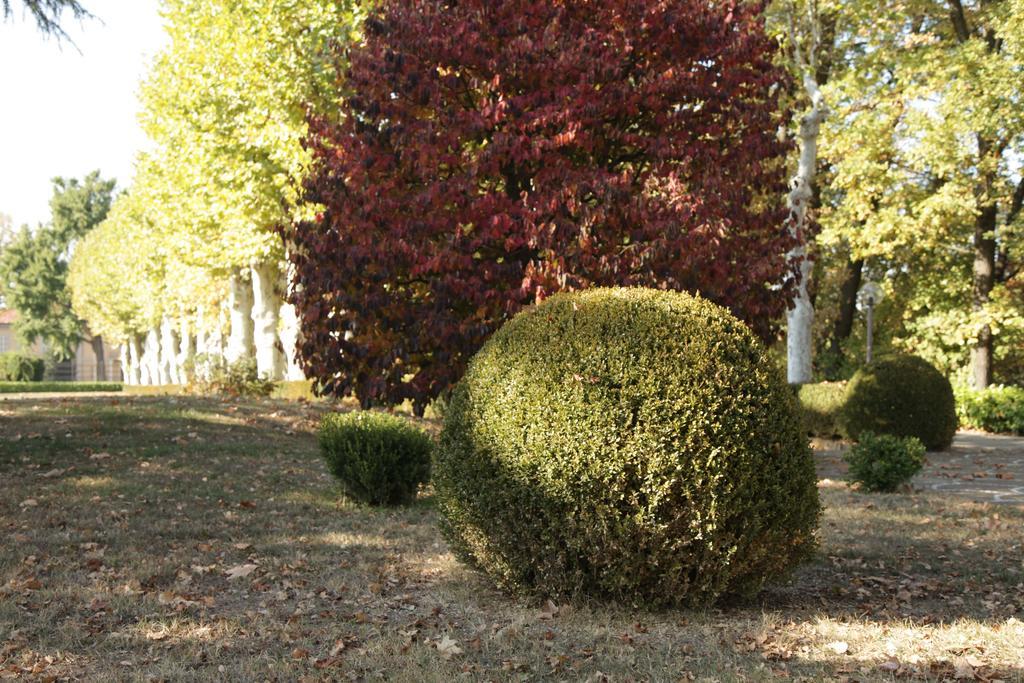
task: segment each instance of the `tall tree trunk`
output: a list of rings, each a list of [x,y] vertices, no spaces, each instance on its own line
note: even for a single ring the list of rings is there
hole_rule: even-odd
[[[813,365],[812,359],[814,310],[809,293],[809,279],[814,266],[808,249],[810,221],[808,211],[814,198],[814,184],[818,159],[818,141],[821,125],[827,114],[819,87],[814,78],[805,73],[804,85],[813,106],[801,119],[798,138],[799,150],[798,169],[792,181],[792,188],[788,198],[790,213],[790,228],[800,245],[790,253],[790,260],[801,262],[797,295],[787,315],[787,377],[790,384],[800,384],[812,381]]]
[[[251,358],[253,354],[253,336],[254,332],[252,315],[253,303],[253,292],[251,283],[244,279],[238,270],[232,276],[230,282],[229,300],[230,314],[230,331],[224,355],[226,360],[231,364],[245,358]]]
[[[297,359],[297,349],[300,333],[297,312],[293,305],[286,301],[281,304],[279,317],[281,321],[279,334],[285,358],[285,376],[287,380],[297,381],[306,379],[304,372]],[[289,262],[288,273],[284,279],[282,290],[290,291],[292,278],[290,274],[293,267]]]
[[[254,325],[254,341],[258,375],[274,381],[282,379],[284,372],[284,358],[278,343],[278,327],[281,298],[277,291],[277,283],[281,275],[275,264],[264,263],[251,269],[251,276],[253,291],[252,317]]]
[[[161,323],[160,332],[161,337],[159,362],[160,374],[160,384],[165,385],[171,385],[181,383],[178,375],[177,360],[178,341],[173,324],[170,319],[165,318]]]
[[[187,318],[183,318],[179,330],[179,346],[178,350],[177,361],[179,380],[180,384],[188,384],[192,379],[189,373],[194,373],[193,361],[195,356],[196,340],[192,333]]]
[[[142,357],[141,346],[138,337],[132,335],[128,341],[128,373],[126,379],[130,385],[136,385],[145,384],[142,378]]]
[[[106,381],[107,377],[105,362],[104,346],[102,337],[93,335],[90,339],[90,345],[93,351],[95,357],[96,363],[95,380],[99,382]]]
[[[160,385],[162,382],[161,374],[160,351],[160,338],[159,331],[154,328],[148,331],[145,339],[142,357],[143,373],[145,379],[144,383],[151,385]]]
[[[844,268],[844,277],[840,287],[837,317],[835,321],[829,343],[830,354],[836,367],[830,368],[830,372],[836,372],[842,355],[842,343],[850,337],[856,316],[856,307],[857,297],[862,281],[863,275],[864,259],[851,260],[847,258]]]
[[[997,221],[997,205],[984,206],[976,218],[973,243],[974,250],[972,308],[974,313],[983,316],[993,288],[996,263],[996,244],[995,233]],[[971,350],[971,368],[972,386],[976,389],[983,389],[991,385],[994,338],[991,326],[987,322],[981,324],[977,331],[977,338]]]

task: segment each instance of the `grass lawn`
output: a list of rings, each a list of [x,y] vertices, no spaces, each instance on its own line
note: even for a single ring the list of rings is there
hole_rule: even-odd
[[[824,482],[820,558],[753,602],[699,611],[647,612],[624,606],[529,604],[505,597],[452,558],[438,532],[429,494],[410,509],[380,512],[346,504],[320,461],[312,429],[326,405],[268,400],[227,402],[181,397],[84,398],[0,401],[0,679],[186,681],[392,680],[397,681],[508,680],[654,681],[701,680],[1024,680],[1024,509],[960,502],[934,495],[864,495]]]

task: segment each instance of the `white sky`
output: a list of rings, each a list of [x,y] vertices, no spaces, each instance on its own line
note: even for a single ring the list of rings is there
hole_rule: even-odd
[[[13,0],[11,20],[0,22],[0,212],[12,216],[14,226],[48,221],[52,176],[80,177],[98,167],[105,178],[114,177],[122,188],[130,184],[135,151],[145,146],[145,137],[137,124],[137,88],[152,58],[166,44],[156,0],[82,0],[82,4],[99,19],[80,23],[66,16],[62,24],[78,48],[42,34],[23,12],[22,0]]]

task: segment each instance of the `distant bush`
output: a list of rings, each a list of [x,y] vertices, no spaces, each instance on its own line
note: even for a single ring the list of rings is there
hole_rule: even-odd
[[[848,387],[841,419],[844,435],[858,441],[862,432],[918,437],[929,450],[943,450],[949,447],[958,426],[958,421],[952,387],[946,377],[926,361],[918,357],[907,355],[895,355],[881,358],[856,372]]]
[[[804,384],[798,388],[798,398],[805,425],[809,433],[814,436],[828,439],[842,436],[841,417],[846,396],[847,382],[822,382],[813,384]]]
[[[288,380],[275,382],[271,395],[271,397],[289,400],[319,400],[313,389],[313,383],[308,380]]]
[[[962,424],[969,427],[990,432],[1003,433],[1024,434],[1024,387],[1008,386],[993,385],[984,390],[977,390],[958,386],[955,390],[958,415]]]
[[[189,386],[190,393],[224,395],[232,397],[269,397],[274,389],[274,382],[259,376],[255,358],[242,358],[230,364],[222,355],[198,354],[192,361],[186,371],[193,379]]]
[[[322,454],[332,474],[339,480],[346,495],[364,504],[393,506],[410,503],[416,496],[419,485],[428,482],[434,441],[426,433],[405,419],[385,413],[362,411],[327,415],[320,424],[319,441]]]
[[[39,382],[43,380],[45,369],[45,363],[44,359],[14,352],[0,353],[0,381],[11,382]]]
[[[860,483],[863,490],[871,492],[892,492],[910,480],[923,467],[926,449],[923,443],[915,437],[901,437],[889,435],[876,435],[869,432],[862,432],[858,443],[853,446],[843,458],[849,465],[849,479]]]
[[[783,575],[812,552],[819,511],[814,464],[792,391],[749,328],[720,306],[683,293],[641,289],[592,289],[572,294],[557,294],[506,323],[473,359],[447,405],[432,478],[444,533],[458,557],[486,572],[500,586],[513,592],[569,598],[580,594],[651,605],[704,604],[726,594],[750,594]]]

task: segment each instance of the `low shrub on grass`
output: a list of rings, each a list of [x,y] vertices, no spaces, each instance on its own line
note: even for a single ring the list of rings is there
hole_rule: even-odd
[[[44,359],[13,352],[0,353],[0,381],[7,382],[39,382],[43,380],[45,365]]]
[[[222,356],[198,354],[186,370],[194,377],[189,386],[189,392],[204,395],[224,395],[232,397],[255,397],[260,398],[270,396],[274,389],[274,382],[259,375],[255,358],[242,358],[230,363]]]
[[[641,289],[592,289],[572,294],[558,294],[522,312],[498,330],[473,359],[444,410],[444,426],[432,476],[443,531],[457,557],[485,571],[499,586],[517,593],[566,598],[582,595],[658,606],[708,603],[724,595],[749,595],[793,568],[812,553],[819,512],[814,465],[794,396],[778,368],[747,326],[718,305],[683,293]]]
[[[858,443],[849,450],[844,457],[849,466],[849,480],[860,483],[862,490],[873,492],[893,492],[909,480],[923,468],[926,450],[923,443],[915,437],[901,437],[890,435],[876,435],[870,432],[863,432]]]
[[[943,450],[949,447],[958,426],[958,421],[952,387],[948,379],[924,359],[908,355],[895,355],[881,358],[858,371],[850,382],[842,411],[842,425],[845,436],[858,441],[862,432],[919,438],[927,449]]]
[[[1024,434],[1024,387],[994,385],[982,390],[976,390],[961,386],[955,389],[957,412],[962,424],[972,428],[990,432],[1003,433]]]
[[[845,402],[847,386],[847,382],[823,382],[812,384],[804,384],[798,388],[798,398],[805,426],[811,435],[822,438],[834,438],[842,435],[841,420],[842,410]]]
[[[320,424],[319,441],[321,452],[332,474],[339,480],[347,496],[365,504],[390,506],[407,504],[415,498],[419,486],[429,480],[433,442],[425,432],[399,417],[379,412],[360,411],[348,413],[337,413],[326,416]]]

